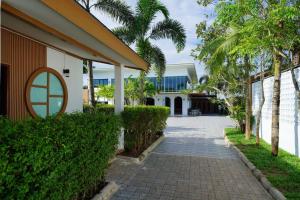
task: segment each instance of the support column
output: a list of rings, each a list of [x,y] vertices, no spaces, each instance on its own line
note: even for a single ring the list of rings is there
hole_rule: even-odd
[[[171,112],[171,116],[174,116],[175,106],[175,102],[173,97],[170,97],[170,105],[171,103],[170,108]]]
[[[115,89],[114,96],[115,114],[120,114],[124,109],[124,66],[122,63],[120,66],[116,66],[114,67],[115,79]],[[124,130],[122,127],[121,132],[119,138],[118,151],[120,151],[124,150]]]
[[[182,98],[182,114],[183,116],[187,116],[188,114],[188,107],[189,109],[188,102],[188,96],[186,95],[185,94]]]

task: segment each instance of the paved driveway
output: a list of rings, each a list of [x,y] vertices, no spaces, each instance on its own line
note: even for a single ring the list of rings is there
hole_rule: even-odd
[[[119,191],[114,195],[112,199],[117,200],[126,200],[149,199],[156,200],[160,199],[165,200],[224,200],[228,199],[247,200],[267,200],[271,198],[251,173],[232,150],[226,147],[223,137],[223,131],[224,127],[233,126],[233,122],[229,118],[217,116],[202,116],[200,117],[170,117],[168,120],[168,126],[165,132],[166,139],[152,152],[143,164],[138,165],[126,160],[119,159],[112,164],[108,171],[107,180],[112,180],[117,182],[120,186]]]

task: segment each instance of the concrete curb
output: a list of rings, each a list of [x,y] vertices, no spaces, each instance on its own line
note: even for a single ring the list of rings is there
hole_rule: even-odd
[[[93,200],[109,200],[112,196],[119,188],[119,186],[114,182],[109,182],[101,191],[101,192],[96,195],[91,199]]]
[[[110,165],[117,159],[115,155],[113,158],[112,158],[108,161],[108,165]]]
[[[154,148],[156,148],[165,138],[163,134],[162,136],[161,136],[151,145],[145,150],[144,150],[138,158],[135,158],[126,156],[118,155],[117,158],[128,160],[132,162],[137,164],[141,164],[148,156]]]
[[[138,157],[139,162],[143,162],[148,156],[151,151],[155,148],[165,139],[164,135],[161,136],[151,145]]]
[[[268,193],[276,200],[286,200],[286,198],[279,190],[272,186],[272,185],[267,179],[263,173],[258,169],[257,169],[253,163],[249,161],[245,155],[231,142],[230,141],[227,137],[224,130],[223,132],[225,141],[228,147],[229,147],[235,150],[235,151],[244,164],[249,168],[252,173],[261,184]]]

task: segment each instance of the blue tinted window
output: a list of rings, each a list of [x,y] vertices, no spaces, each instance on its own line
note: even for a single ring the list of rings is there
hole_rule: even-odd
[[[94,87],[103,86],[104,85],[108,85],[108,79],[94,79],[93,81],[94,83]]]
[[[162,91],[167,92],[178,92],[182,90],[186,89],[187,85],[188,77],[184,76],[175,76],[171,77],[164,77],[162,80],[161,87]]]

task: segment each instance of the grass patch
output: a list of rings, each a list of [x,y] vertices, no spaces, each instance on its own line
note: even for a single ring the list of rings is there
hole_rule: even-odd
[[[281,149],[280,148],[278,157],[271,156],[271,145],[267,143],[261,139],[259,147],[255,143],[255,137],[252,136],[250,140],[246,140],[243,133],[240,130],[232,128],[224,129],[229,140],[237,146],[245,155],[267,178],[272,184],[274,186],[282,192],[287,199],[295,200],[300,198],[300,159],[297,157]]]

